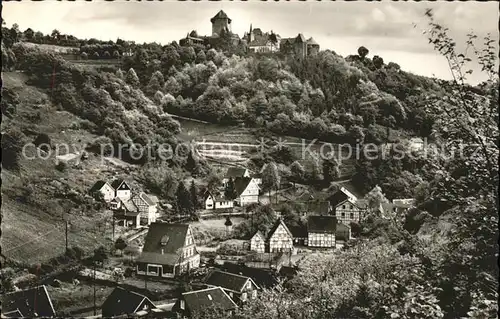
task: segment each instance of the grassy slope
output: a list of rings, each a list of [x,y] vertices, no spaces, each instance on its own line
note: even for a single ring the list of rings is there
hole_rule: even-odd
[[[80,207],[75,208],[69,200],[56,198],[67,189],[84,195],[97,179],[134,175],[134,167],[123,163],[122,167],[113,165],[97,156],[92,156],[78,166],[70,167],[63,173],[55,169],[55,154],[46,160],[21,158],[21,172],[2,171],[2,253],[7,257],[20,262],[31,263],[39,263],[64,252],[65,244],[64,223],[62,219],[63,212],[69,212],[63,207],[73,207],[67,215],[70,224],[69,245],[77,245],[88,250],[108,242],[111,234],[110,212],[104,211],[89,215]],[[50,105],[48,96],[39,90],[26,84],[27,79],[22,73],[6,72],[2,75],[4,86],[12,89],[19,95],[20,103],[17,107],[16,115],[13,119],[6,120],[2,127],[13,125],[19,127],[28,137],[31,142],[39,132],[47,133],[54,144],[65,143],[71,145],[71,151],[83,149],[85,144],[97,137],[86,130],[70,128],[81,119],[65,111],[58,111]],[[40,205],[22,200],[18,197],[29,187],[32,187],[34,201]],[[40,113],[40,119],[32,119],[35,113]],[[65,150],[61,149],[61,154],[65,154]]]

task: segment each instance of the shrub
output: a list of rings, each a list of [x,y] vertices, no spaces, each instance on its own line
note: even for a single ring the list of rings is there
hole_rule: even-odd
[[[56,165],[56,169],[61,172],[62,172],[66,171],[68,167],[67,163],[63,161],[59,161]]]

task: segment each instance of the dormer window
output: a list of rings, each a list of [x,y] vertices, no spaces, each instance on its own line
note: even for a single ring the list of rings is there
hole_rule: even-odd
[[[160,244],[163,246],[166,246],[169,240],[169,236],[166,236],[166,235],[162,237],[161,240]]]

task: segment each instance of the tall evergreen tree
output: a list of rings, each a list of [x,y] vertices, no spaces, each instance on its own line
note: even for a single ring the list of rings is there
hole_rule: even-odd
[[[193,204],[193,208],[196,209],[200,206],[199,205],[197,194],[198,193],[197,190],[196,186],[194,182],[194,180],[192,180],[191,183],[189,193],[190,191],[191,200]]]
[[[197,165],[197,163],[193,155],[193,153],[191,150],[188,154],[186,164],[186,168],[189,172],[194,173],[196,169]]]
[[[237,197],[236,193],[234,181],[232,177],[231,176],[225,188],[225,190],[224,194],[226,198],[226,199],[233,200]]]
[[[194,211],[190,193],[189,193],[184,184],[184,182],[180,182],[177,189],[176,194],[176,200],[177,210],[179,214],[184,215],[189,215],[193,213]]]

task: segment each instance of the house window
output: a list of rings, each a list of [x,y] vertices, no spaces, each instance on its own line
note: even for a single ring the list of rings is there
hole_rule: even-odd
[[[184,300],[180,300],[180,309],[184,310],[185,308],[185,301]]]
[[[343,211],[341,214],[341,217],[345,217],[345,213]]]
[[[252,292],[252,299],[256,299],[257,295],[257,291],[255,290],[253,291]]]
[[[350,213],[350,219],[354,219],[354,213]]]
[[[347,207],[344,205],[342,205],[342,209],[345,209]]]
[[[241,300],[244,301],[246,301],[247,297],[247,293],[245,292],[243,292],[241,296]]]

